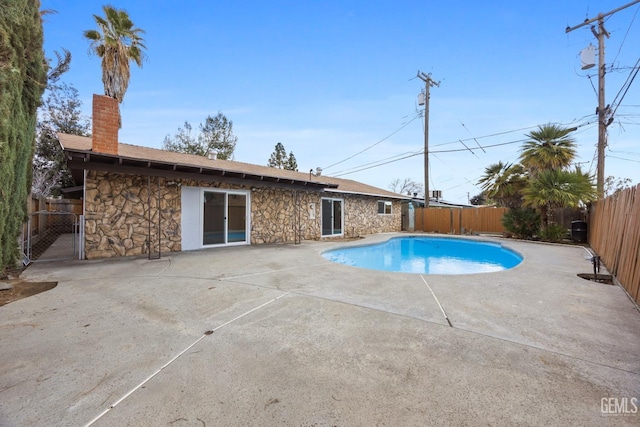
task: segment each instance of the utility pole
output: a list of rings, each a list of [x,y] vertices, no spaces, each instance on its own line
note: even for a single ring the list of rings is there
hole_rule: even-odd
[[[428,159],[429,152],[428,148],[429,136],[429,111],[430,89],[431,86],[439,86],[440,82],[435,82],[431,77],[431,73],[427,74],[426,74],[418,70],[417,77],[425,82],[425,96],[424,127],[424,173],[425,207],[428,208],[430,199],[429,190],[429,157]]]
[[[605,35],[608,39],[610,35],[606,30],[604,26],[604,18],[640,2],[640,0],[636,0],[606,13],[599,13],[596,18],[587,19],[582,23],[573,27],[567,27],[565,31],[567,33],[597,21],[598,25],[597,31],[595,25],[591,25],[591,30],[598,41],[598,106],[597,111],[598,117],[597,174],[597,191],[599,199],[604,197],[605,163],[605,148],[607,144],[607,128],[613,121],[613,117],[607,117],[611,114],[609,107],[605,105],[605,76],[606,72],[605,55]]]

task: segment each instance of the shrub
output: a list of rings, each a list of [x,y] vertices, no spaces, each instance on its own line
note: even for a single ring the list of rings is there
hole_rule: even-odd
[[[23,224],[27,217],[27,198],[31,184],[31,168],[33,145],[35,139],[36,111],[46,83],[46,72],[43,45],[42,21],[39,1],[15,0],[2,0],[0,11],[0,274],[4,267],[12,265],[18,257],[18,240]]]
[[[554,223],[552,223],[540,230],[540,236],[542,240],[550,242],[558,242],[562,240],[567,237],[568,231],[563,225]]]
[[[541,217],[535,210],[526,208],[528,209],[511,209],[505,213],[502,219],[502,224],[507,230],[518,238],[526,239],[530,239],[534,236],[537,235],[540,229]]]

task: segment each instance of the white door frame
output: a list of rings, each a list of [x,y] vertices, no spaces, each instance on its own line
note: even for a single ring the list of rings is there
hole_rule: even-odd
[[[251,192],[247,190],[221,189],[205,187],[199,187],[183,186],[181,197],[181,242],[182,250],[191,250],[205,248],[224,246],[247,245],[251,244]],[[246,199],[245,226],[246,230],[245,241],[210,245],[203,245],[204,205],[204,191],[211,192],[225,193],[225,208],[228,209],[228,194],[240,194],[245,195]],[[226,235],[224,240],[228,240]]]
[[[250,191],[244,190],[234,190],[207,188],[202,188],[200,194],[200,208],[201,212],[200,217],[199,227],[201,238],[201,247],[206,248],[226,246],[246,245],[250,244],[250,232],[251,228],[250,207]],[[224,243],[205,245],[202,240],[202,234],[204,230],[204,198],[206,192],[213,193],[222,193],[225,197],[225,206],[224,235]],[[245,240],[237,242],[228,242],[228,227],[229,221],[227,217],[228,215],[228,196],[231,194],[243,195],[246,197],[245,212]]]
[[[345,213],[345,208],[344,199],[341,198],[323,197],[321,199],[321,237],[332,237],[343,236],[345,231],[344,217]],[[324,207],[323,200],[331,201],[331,219],[332,223],[331,226],[332,234],[323,234],[324,228]],[[341,219],[340,217],[341,225],[341,233],[333,233],[334,209],[334,202],[339,202],[341,206]]]

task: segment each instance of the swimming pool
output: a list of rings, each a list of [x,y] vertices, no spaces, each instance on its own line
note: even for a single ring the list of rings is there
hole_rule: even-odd
[[[427,274],[467,274],[499,271],[514,267],[522,261],[522,256],[515,252],[497,243],[456,238],[430,237],[401,237],[393,238],[385,242],[376,244],[335,249],[322,253],[323,257],[334,262],[361,268],[399,272]]]

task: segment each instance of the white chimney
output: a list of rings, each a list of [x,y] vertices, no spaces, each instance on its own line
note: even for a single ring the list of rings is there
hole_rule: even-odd
[[[213,150],[210,150],[207,155],[208,159],[213,160],[217,160],[217,151]]]

